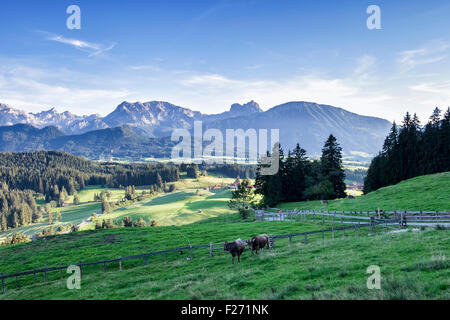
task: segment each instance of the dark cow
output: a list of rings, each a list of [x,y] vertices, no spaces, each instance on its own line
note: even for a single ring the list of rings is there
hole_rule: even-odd
[[[253,255],[255,250],[257,255],[258,252],[258,249],[262,249],[267,246],[268,248],[269,246],[269,238],[267,234],[260,234],[262,235],[254,236],[251,240],[247,240],[247,243],[252,252]]]
[[[230,252],[233,258],[232,257],[232,262],[234,265],[234,261],[236,254],[238,258],[238,263],[240,263],[240,257],[242,254],[245,248],[245,244],[241,239],[237,239],[236,241],[228,243],[229,242],[225,242],[224,246],[224,250]]]

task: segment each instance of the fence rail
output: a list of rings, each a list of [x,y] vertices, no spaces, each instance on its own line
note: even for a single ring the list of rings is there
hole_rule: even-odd
[[[268,212],[264,210],[255,210],[255,216],[258,221],[265,220],[273,221],[277,220],[282,221],[296,216],[305,217],[309,215],[316,216],[322,216],[335,217],[343,219],[360,220],[369,220],[373,218],[377,218],[389,219],[393,222],[398,222],[398,220],[416,222],[427,222],[446,221],[450,220],[450,211],[370,211],[326,211],[304,210],[293,210],[278,212]]]
[[[225,242],[219,242],[215,243],[211,242],[209,244],[197,245],[193,245],[182,247],[163,250],[128,256],[91,262],[80,262],[72,264],[78,266],[82,269],[83,267],[97,265],[103,265],[104,272],[106,272],[106,265],[109,263],[119,262],[119,270],[122,271],[122,261],[137,259],[143,259],[144,267],[147,262],[146,257],[176,252],[181,252],[189,250],[191,259],[193,258],[193,250],[196,249],[209,248],[209,253],[211,257],[214,255],[214,251],[223,250],[223,246]],[[332,232],[334,237],[334,232],[339,231],[343,231],[351,229],[357,229],[367,227],[369,227],[372,232],[375,225],[380,225],[387,222],[385,220],[377,221],[373,218],[371,218],[369,223],[360,223],[348,226],[334,227],[327,229],[280,235],[270,235],[270,247],[273,247],[274,241],[276,239],[282,239],[289,238],[291,243],[293,237],[303,236],[307,240],[308,235],[318,234],[322,233],[322,239],[325,233]],[[16,287],[18,287],[18,278],[22,276],[33,275],[34,282],[36,282],[36,274],[44,273],[44,282],[47,282],[47,273],[53,271],[60,271],[61,277],[62,280],[62,270],[66,270],[70,265],[51,267],[44,266],[43,268],[8,274],[0,274],[2,293],[5,293],[6,289],[5,280],[11,278],[16,278]]]

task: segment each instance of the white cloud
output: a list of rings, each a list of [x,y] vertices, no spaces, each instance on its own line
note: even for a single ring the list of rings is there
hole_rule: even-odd
[[[131,70],[138,71],[152,71],[157,72],[161,71],[161,68],[157,66],[151,65],[134,65],[129,67]]]
[[[420,48],[411,50],[406,50],[399,53],[398,62],[404,72],[411,70],[418,66],[430,64],[439,62],[447,58],[448,56],[447,52],[450,47],[450,43],[439,41],[433,41]]]
[[[102,54],[112,49],[116,46],[116,43],[112,43],[107,45],[88,42],[76,39],[66,38],[60,35],[53,35],[49,34],[46,39],[51,41],[55,41],[60,43],[67,44],[75,48],[89,53],[89,56],[97,56]]]
[[[125,99],[132,97],[132,92],[125,88],[114,88],[109,84],[105,90],[102,85],[92,86],[93,83],[105,84],[105,82],[98,79],[92,79],[90,75],[79,74],[65,70],[56,70],[50,71],[24,65],[10,65],[0,64],[0,102],[8,104],[15,108],[22,109],[31,112],[40,111],[51,106],[56,108],[61,111],[67,109],[73,112],[78,113],[82,112],[86,114],[110,112],[112,106],[117,105],[117,101],[127,100]],[[77,81],[81,78],[85,80],[83,85]]]
[[[366,56],[362,56],[359,60],[357,66],[354,71],[357,74],[362,74],[366,72],[371,68],[375,66],[376,62],[376,58],[372,56],[368,55],[364,55]]]

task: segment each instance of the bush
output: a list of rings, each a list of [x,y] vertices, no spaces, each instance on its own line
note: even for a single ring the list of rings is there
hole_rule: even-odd
[[[146,227],[146,222],[142,219],[144,218],[139,218],[138,221],[137,221],[134,223],[133,224],[134,227]]]
[[[32,241],[26,235],[19,233],[15,233],[10,237],[8,237],[3,241],[2,245],[12,245],[20,243],[28,242]]]
[[[242,219],[246,219],[251,215],[252,211],[248,209],[243,208],[239,208],[238,211],[239,211],[239,215],[240,215]]]

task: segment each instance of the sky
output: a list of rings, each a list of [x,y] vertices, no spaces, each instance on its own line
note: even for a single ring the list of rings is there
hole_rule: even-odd
[[[435,106],[446,109],[450,104],[450,2],[446,0],[333,1],[317,0],[163,0],[159,1],[43,0],[1,0],[0,5],[0,102],[30,112],[37,112],[54,107],[61,112],[66,110],[78,114],[107,114],[123,101],[165,101],[209,114],[227,111],[232,103],[244,103],[254,99],[264,110],[289,101],[307,101],[336,106],[360,114],[379,117],[400,122],[407,111],[414,113],[425,123]],[[70,15],[66,11],[70,5],[78,5],[81,11],[81,29],[68,30],[66,22]],[[369,30],[366,23],[370,15],[366,11],[369,5],[378,5],[381,12],[381,29]]]

